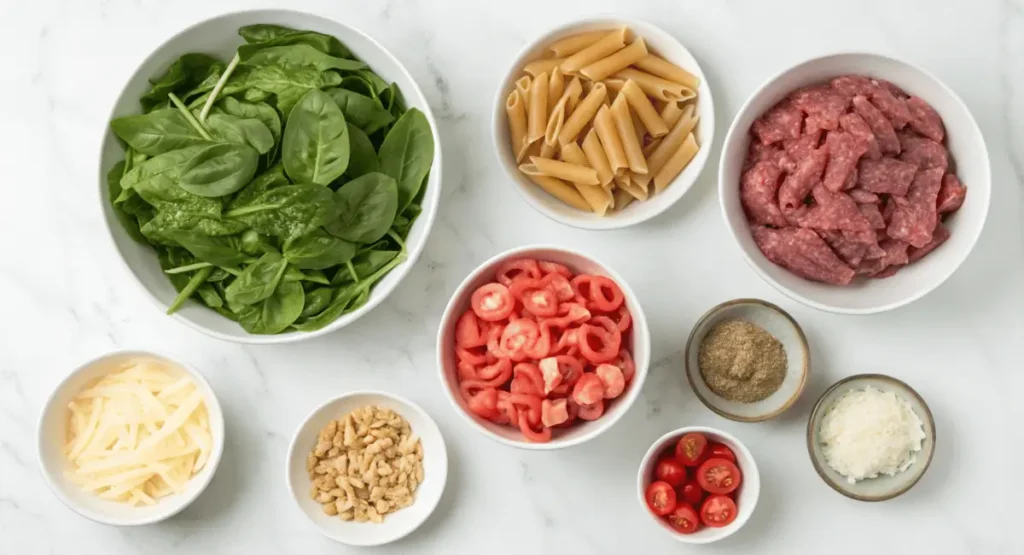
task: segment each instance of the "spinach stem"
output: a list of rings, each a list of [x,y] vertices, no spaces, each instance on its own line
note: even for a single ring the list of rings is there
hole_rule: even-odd
[[[231,60],[209,96],[199,115],[199,121],[204,123],[217,98],[232,73],[240,62],[240,55],[236,52],[235,56]]]
[[[206,268],[211,268],[213,265],[207,262],[195,262],[197,263],[190,264],[168,269],[163,273],[171,275],[185,273]]]
[[[387,233],[399,246],[402,252],[406,252],[406,247],[404,242],[399,236],[393,229],[389,229]]]
[[[195,273],[187,284],[181,291],[168,308],[166,313],[171,314],[180,309],[187,299],[191,297],[196,291],[206,280],[212,272],[212,265]]]
[[[349,273],[353,280],[356,284],[360,283],[359,277],[350,259],[349,261],[346,262],[346,266]]]
[[[204,139],[212,141],[212,138],[202,125],[194,116],[177,96],[173,92],[168,94],[168,96],[172,102],[182,113],[186,119],[197,131]]]

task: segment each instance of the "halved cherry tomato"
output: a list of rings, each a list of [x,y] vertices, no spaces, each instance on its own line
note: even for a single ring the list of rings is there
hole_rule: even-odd
[[[537,366],[531,363],[524,362],[515,365],[513,369],[513,379],[511,385],[511,391],[514,393],[521,393],[540,397],[544,397],[544,380],[540,371]]]
[[[625,349],[620,349],[618,356],[609,363],[619,367],[623,374],[624,379],[628,383],[635,374],[635,364],[629,352]]]
[[[483,388],[468,399],[467,405],[470,411],[484,418],[489,419],[497,417],[498,413],[497,405],[498,393],[497,388]]]
[[[532,320],[524,318],[511,321],[505,328],[502,333],[499,345],[502,351],[509,353],[522,353],[530,347],[532,347],[537,340],[540,334],[540,330],[536,322]]]
[[[737,515],[737,508],[735,502],[726,495],[712,494],[703,503],[701,507],[701,519],[706,526],[713,527],[723,527],[734,521]]]
[[[506,381],[508,378],[511,362],[506,358],[499,359],[494,363],[482,367],[477,369],[477,373],[478,379],[488,381],[504,378]]]
[[[582,406],[593,405],[604,399],[604,385],[600,378],[593,373],[585,372],[576,383],[572,392],[572,397],[576,403]]]
[[[521,277],[512,282],[508,287],[510,293],[514,299],[521,300],[527,292],[531,290],[542,289],[546,287],[540,279],[525,277]]]
[[[509,286],[516,277],[522,275],[526,275],[531,278],[538,279],[542,277],[542,273],[536,260],[528,259],[516,259],[503,262],[496,271],[495,279],[502,285]]]
[[[514,307],[514,300],[506,286],[496,283],[489,283],[480,287],[472,294],[471,303],[473,311],[480,319],[491,322],[499,321],[509,316]]]
[[[621,336],[616,327],[611,334],[604,326],[588,324],[581,325],[577,342],[583,357],[594,364],[598,364],[611,361],[617,356],[621,345]]]
[[[690,534],[696,532],[701,526],[697,512],[691,504],[683,503],[678,503],[674,511],[666,516],[669,525],[675,530],[683,534]]]
[[[605,387],[604,396],[605,399],[612,399],[622,394],[625,387],[625,380],[622,371],[616,366],[609,364],[601,364],[596,367],[594,372],[601,380]]]
[[[670,456],[660,460],[656,465],[655,474],[656,479],[667,483],[676,488],[686,483],[687,476],[686,469],[673,458]]]
[[[700,461],[707,445],[707,439],[703,434],[697,433],[688,433],[681,437],[676,446],[675,451],[676,459],[682,464],[686,466],[696,466]]]
[[[560,275],[566,278],[572,278],[573,275],[571,270],[562,264],[546,261],[538,261],[538,265],[541,272],[546,275],[555,274]]]
[[[574,324],[579,324],[588,321],[591,317],[591,313],[581,304],[573,302],[571,303],[564,303],[560,305],[559,312],[559,316],[555,318],[550,318],[546,320],[551,326],[564,328]]]
[[[544,426],[551,427],[564,423],[569,420],[568,407],[567,399],[557,399],[553,400],[547,399],[543,399],[541,407],[542,414],[541,421]]]
[[[627,306],[623,303],[617,311],[609,313],[608,316],[616,324],[621,334],[625,334],[631,326],[632,322],[631,314]]]
[[[731,449],[723,444],[714,442],[708,444],[707,453],[707,458],[720,458],[728,460],[736,464],[737,458]]]
[[[590,300],[590,293],[593,275],[581,274],[574,277],[569,281],[574,290],[577,302],[586,305]]]
[[[459,363],[466,363],[475,366],[487,363],[486,350],[485,348],[477,347],[470,348],[460,347],[456,347],[456,356]]]
[[[541,426],[541,431],[535,431],[532,427],[527,416],[528,411],[524,409],[519,409],[518,423],[521,432],[527,441],[538,443],[545,443],[551,440],[552,434],[551,429],[546,426]]]
[[[506,402],[518,411],[524,411],[523,413],[527,415],[530,426],[539,426],[541,419],[541,399],[539,396],[519,393],[512,393],[506,398]]]
[[[611,312],[615,311],[622,305],[624,298],[620,288],[614,281],[604,276],[592,276],[589,289],[589,295],[588,299],[596,310],[603,312]]]
[[[578,359],[567,355],[560,355],[553,357],[558,362],[558,370],[561,375],[561,379],[559,383],[552,388],[549,394],[556,397],[564,397],[570,394],[577,382],[584,372],[583,366]]]
[[[505,349],[501,346],[502,339],[506,326],[498,325],[493,325],[488,332],[488,342],[487,344],[488,354],[496,358],[508,358],[515,362],[519,362],[525,360],[527,356],[525,352],[521,351],[512,352]]]
[[[675,492],[671,485],[662,481],[654,481],[646,489],[645,496],[649,509],[658,516],[664,516],[675,510],[677,502]]]
[[[710,458],[699,467],[695,476],[700,486],[706,491],[713,494],[728,494],[737,489],[742,481],[742,475],[738,467],[731,461],[721,458]]]
[[[700,506],[705,494],[704,490],[695,482],[690,481],[685,484],[678,493],[682,500],[694,506]]]
[[[465,348],[471,348],[481,346],[486,344],[486,330],[481,327],[480,322],[475,313],[471,310],[467,310],[459,319],[456,324],[455,337],[457,346]]]
[[[546,287],[536,289],[530,289],[525,292],[520,300],[525,310],[537,317],[543,318],[556,316],[558,311],[558,300],[554,291]]]
[[[484,388],[495,388],[500,387],[508,381],[512,374],[511,363],[508,358],[502,358],[493,364],[482,369],[477,370],[478,378],[466,380],[460,382],[460,389],[465,397],[471,396],[476,390]],[[479,374],[485,371],[494,377],[488,379],[480,379]],[[492,367],[495,367],[492,372]]]
[[[568,278],[560,274],[554,273],[545,276],[540,282],[550,289],[555,293],[558,300],[562,302],[573,300],[575,297],[575,293]]]
[[[604,413],[605,407],[603,400],[600,400],[595,403],[590,405],[579,405],[578,412],[578,417],[583,420],[593,421],[601,417]]]

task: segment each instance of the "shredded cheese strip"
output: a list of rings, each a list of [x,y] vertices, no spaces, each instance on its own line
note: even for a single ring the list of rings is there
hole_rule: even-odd
[[[154,505],[161,497],[183,492],[189,480],[207,464],[213,445],[208,414],[201,394],[191,378],[160,360],[149,358],[131,359],[78,393],[68,406],[68,438],[64,448],[72,467],[65,473],[69,480],[102,498],[137,505]]]

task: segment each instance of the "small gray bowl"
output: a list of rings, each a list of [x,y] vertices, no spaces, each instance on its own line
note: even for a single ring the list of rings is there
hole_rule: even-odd
[[[934,420],[929,408],[921,396],[907,384],[895,378],[879,374],[860,374],[840,380],[823,393],[815,405],[809,418],[807,430],[807,445],[812,463],[816,471],[829,487],[843,495],[861,501],[874,502],[888,500],[903,494],[918,482],[930,465],[934,452],[936,436]],[[883,475],[851,484],[827,464],[819,438],[821,421],[828,409],[844,394],[852,390],[864,389],[869,386],[884,392],[892,392],[908,403],[921,421],[925,434],[921,451],[917,453],[915,462],[904,471],[892,476]]]

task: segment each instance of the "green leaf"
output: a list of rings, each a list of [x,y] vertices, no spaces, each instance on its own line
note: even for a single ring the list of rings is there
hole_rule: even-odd
[[[305,293],[305,300],[304,307],[300,315],[300,319],[308,319],[320,313],[330,305],[334,291],[328,287],[323,287],[310,290]]]
[[[247,226],[241,222],[223,219],[205,214],[191,212],[184,208],[171,206],[157,212],[141,228],[142,234],[152,243],[172,245],[178,245],[177,241],[172,237],[173,232],[180,231],[187,231],[209,236],[226,236],[241,233]]]
[[[275,46],[281,46],[295,44],[306,44],[324,53],[343,58],[353,58],[351,52],[335,37],[311,31],[297,30],[282,26],[269,24],[258,24],[243,27],[239,30],[239,34],[249,45],[239,47],[239,53],[244,55],[254,50]]]
[[[293,239],[303,236],[338,217],[338,208],[334,194],[329,188],[318,185],[301,184],[278,187],[266,191],[256,196],[244,204],[232,207],[225,216],[245,223],[260,233],[276,236],[284,240]]]
[[[344,263],[353,258],[357,251],[357,245],[330,235],[322,230],[317,230],[295,240],[286,242],[283,249],[283,256],[294,266],[301,269],[324,269]]]
[[[209,282],[211,278],[207,278],[207,282],[202,284],[197,290],[196,292],[205,305],[211,308],[219,308],[224,306],[224,301],[217,290]]]
[[[271,131],[260,119],[252,118],[241,118],[225,114],[215,113],[209,116],[205,123],[211,135],[216,140],[224,142],[252,146],[260,155],[268,152],[274,147],[275,139]]]
[[[204,138],[178,109],[162,109],[143,114],[120,117],[111,121],[110,125],[116,135],[135,150],[141,153],[152,156],[191,146],[209,144],[209,141]]]
[[[326,88],[335,86],[341,82],[341,77],[335,72],[322,72],[312,67],[291,65],[287,66],[275,66],[252,67],[241,84],[245,88],[253,88],[272,93],[276,96],[277,108],[284,114],[286,122],[293,108],[310,90]]]
[[[390,227],[396,216],[398,203],[398,188],[394,179],[382,173],[369,173],[345,184],[338,190],[337,195],[340,211],[339,218],[329,223],[325,227],[329,233],[347,241],[362,244],[372,243],[383,237]]]
[[[123,228],[133,240],[142,244],[147,244],[145,236],[141,233],[139,224],[135,217],[124,209],[123,204],[117,204],[112,201],[120,196],[122,190],[120,184],[120,180],[124,172],[125,162],[121,161],[113,166],[107,173],[108,198],[113,214]]]
[[[187,283],[167,309],[166,314],[172,314],[181,308],[185,302],[206,280],[212,271],[212,268],[207,267],[199,270],[190,277]]]
[[[398,186],[398,210],[402,211],[410,204],[419,191],[432,164],[434,153],[434,141],[429,123],[425,115],[419,110],[414,108],[404,114],[394,125],[385,138],[378,152],[381,171],[395,179]]]
[[[238,100],[232,97],[226,97],[217,102],[212,113],[223,113],[241,118],[258,119],[270,130],[275,142],[280,140],[282,129],[280,117],[274,108],[264,102],[247,102]]]
[[[394,117],[377,99],[360,94],[354,91],[342,88],[334,88],[327,91],[343,113],[347,122],[356,126],[369,135],[385,127],[394,121]]]
[[[376,96],[379,97],[386,91],[390,89],[390,84],[371,70],[366,69],[356,72],[356,73],[369,83]]]
[[[282,145],[282,158],[286,173],[295,181],[327,185],[342,175],[348,166],[350,153],[348,131],[344,115],[328,94],[318,90],[310,90],[293,109],[285,127]]]
[[[350,150],[350,160],[348,168],[346,170],[345,175],[353,179],[372,172],[379,172],[380,168],[375,149],[371,141],[365,132],[348,122],[348,127]]]
[[[230,210],[237,207],[244,206],[261,194],[271,189],[286,186],[291,184],[285,175],[283,167],[280,162],[253,179],[248,185],[238,192],[234,198],[228,204],[227,209]]]
[[[391,262],[403,253],[400,251],[378,250],[369,250],[359,254],[352,260],[351,269],[345,268],[340,269],[331,282],[332,285],[342,285],[356,282],[352,275],[353,271],[360,281]]]
[[[238,321],[243,328],[250,333],[257,334],[275,334],[283,331],[299,318],[304,308],[305,296],[302,286],[296,282],[286,282],[280,284],[272,294],[260,304],[248,306],[238,311]]]
[[[240,248],[244,253],[255,256],[264,254],[270,252],[279,252],[268,239],[255,230],[249,229],[244,232],[241,236],[240,243]]]
[[[208,146],[194,156],[186,165],[179,180],[178,185],[187,192],[203,197],[212,198],[225,196],[241,189],[251,181],[256,172],[259,161],[259,155],[255,149],[244,144],[226,143]]]
[[[177,59],[160,77],[151,80],[152,89],[140,98],[140,103],[144,111],[149,111],[158,106],[167,103],[168,93],[176,93],[182,96],[211,77],[214,83],[220,74],[226,67],[224,63],[209,55],[198,53],[188,53]]]
[[[335,291],[330,305],[320,313],[300,323],[296,323],[292,326],[299,331],[312,331],[320,329],[329,324],[345,313],[353,311],[365,304],[369,297],[370,291],[375,283],[406,258],[405,253],[403,252],[357,283],[351,283],[338,288]]]
[[[343,77],[338,84],[339,88],[351,91],[366,97],[373,99],[378,102],[381,107],[383,107],[383,103],[379,103],[378,96],[373,84],[361,74],[350,74]]]
[[[237,236],[212,236],[194,231],[180,230],[171,230],[168,234],[173,240],[193,254],[198,259],[219,266],[234,266],[249,261],[251,256],[241,251],[241,239]]]
[[[366,68],[366,64],[353,60],[331,56],[308,44],[298,43],[289,45],[277,46],[266,46],[258,49],[251,47],[240,49],[242,63],[250,66],[291,64],[312,66],[321,71],[336,69],[342,71],[354,71]]]
[[[220,201],[195,195],[177,186],[182,174],[194,156],[208,147],[193,146],[152,157],[133,168],[120,180],[123,189],[133,189],[149,204],[160,210],[172,207],[196,214],[204,214],[215,217],[220,215],[222,205]]]
[[[240,307],[254,304],[271,296],[280,283],[288,264],[279,254],[271,252],[264,255],[255,262],[245,268],[241,274],[225,289],[226,299],[231,307]]]

